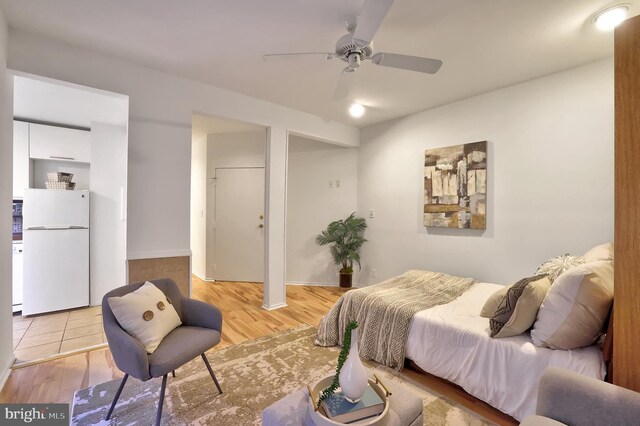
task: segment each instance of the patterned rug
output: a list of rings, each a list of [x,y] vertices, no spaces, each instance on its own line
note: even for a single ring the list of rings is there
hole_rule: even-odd
[[[310,326],[302,326],[268,336],[206,353],[225,393],[219,396],[201,358],[197,358],[176,371],[176,379],[169,376],[162,420],[163,425],[213,425],[232,426],[259,425],[261,411],[284,396],[333,373],[337,362],[338,348],[325,348],[314,346],[316,329]],[[132,378],[126,384],[110,423],[104,419],[121,380],[115,380],[77,391],[74,396],[71,425],[148,425],[154,422],[161,379],[152,379],[144,383]],[[401,373],[382,367],[375,372],[384,380],[403,382],[424,400],[425,425],[487,425],[491,423],[451,401],[416,383],[404,381]]]

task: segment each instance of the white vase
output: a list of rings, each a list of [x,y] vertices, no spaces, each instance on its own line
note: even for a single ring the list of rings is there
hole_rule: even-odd
[[[342,391],[345,397],[348,401],[353,403],[358,402],[365,392],[368,381],[366,369],[360,359],[358,350],[357,329],[351,330],[351,342],[348,356],[339,374],[339,383]]]

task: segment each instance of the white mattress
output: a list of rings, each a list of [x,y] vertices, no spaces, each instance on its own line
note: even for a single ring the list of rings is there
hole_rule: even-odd
[[[488,336],[489,319],[480,317],[479,313],[487,298],[501,286],[496,284],[478,283],[453,302],[415,313],[411,323],[407,345],[407,356],[425,371],[459,385],[472,395],[519,420],[535,412],[538,382],[547,366],[554,366],[567,369],[602,380],[606,372],[600,350],[595,346],[568,351],[543,348],[534,346],[528,333],[513,337],[495,339]]]

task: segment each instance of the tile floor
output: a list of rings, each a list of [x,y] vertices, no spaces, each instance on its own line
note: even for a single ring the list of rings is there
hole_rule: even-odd
[[[13,317],[13,346],[17,364],[48,358],[60,354],[80,350],[98,345],[106,345],[106,340],[102,327],[102,320],[101,307],[97,306],[34,316],[25,317],[17,315]]]

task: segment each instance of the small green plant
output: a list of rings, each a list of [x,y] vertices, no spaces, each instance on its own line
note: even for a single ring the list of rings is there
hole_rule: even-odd
[[[355,212],[345,219],[332,222],[328,225],[326,229],[316,236],[315,241],[319,245],[331,245],[330,248],[332,256],[336,265],[340,267],[340,274],[352,274],[354,261],[360,267],[360,249],[367,240],[364,237],[364,233],[367,227],[366,220],[356,216]]]
[[[339,386],[339,374],[348,356],[351,343],[351,331],[359,326],[356,320],[351,320],[346,326],[340,353],[338,357],[338,362],[335,375],[331,384],[329,387],[323,390],[318,400],[317,405],[319,407],[321,403],[333,394]]]

